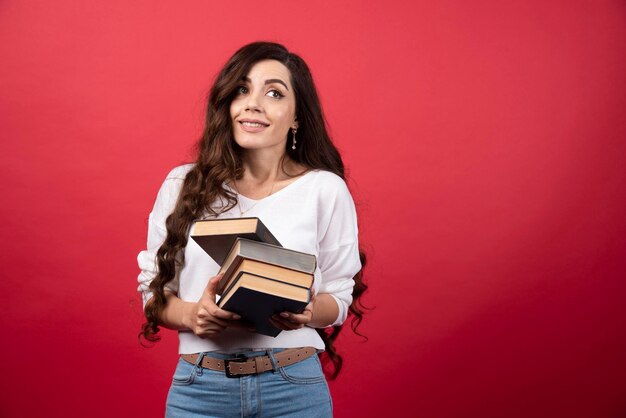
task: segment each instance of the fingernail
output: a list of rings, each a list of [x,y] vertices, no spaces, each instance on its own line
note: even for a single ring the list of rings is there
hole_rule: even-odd
[[[279,316],[285,317],[283,318],[287,318],[289,317],[289,313],[283,312],[279,314],[281,315]]]
[[[238,320],[242,318],[240,317],[242,316],[235,314],[231,317],[235,320]]]

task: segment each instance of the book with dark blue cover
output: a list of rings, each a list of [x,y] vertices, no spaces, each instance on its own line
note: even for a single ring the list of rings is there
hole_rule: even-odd
[[[253,326],[258,333],[274,337],[282,331],[273,326],[269,320],[274,315],[283,312],[301,313],[310,301],[310,288],[303,287],[242,271],[237,276],[230,285],[223,293],[217,304],[224,309],[241,315],[243,321]]]

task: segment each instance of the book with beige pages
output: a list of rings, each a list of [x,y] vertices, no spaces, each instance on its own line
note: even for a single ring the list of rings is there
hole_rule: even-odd
[[[257,333],[274,337],[280,333],[281,329],[275,327],[270,321],[271,316],[287,311],[297,313],[301,313],[310,301],[310,288],[295,285],[271,278],[258,275],[243,271],[240,271],[233,279],[230,284],[224,291],[217,304],[224,309],[239,314],[244,322],[251,325]]]
[[[194,223],[191,233],[191,237],[217,264],[222,265],[229,251],[236,239],[240,237],[250,240],[268,243],[275,246],[282,247],[280,243],[258,217],[251,217],[249,218],[235,218],[198,220]]]
[[[223,263],[219,272],[224,274],[217,288],[217,294],[221,294],[229,287],[236,276],[241,272],[247,272],[303,287],[308,288],[312,287],[317,261],[315,255],[305,253],[277,246],[237,237]]]

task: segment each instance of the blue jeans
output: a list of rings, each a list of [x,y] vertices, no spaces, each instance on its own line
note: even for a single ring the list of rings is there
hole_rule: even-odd
[[[307,359],[285,367],[280,367],[273,371],[233,378],[227,378],[224,372],[209,370],[180,359],[175,372],[166,403],[166,417],[170,418],[217,417],[215,418],[269,417],[273,418],[280,417],[317,418],[332,417],[332,403],[328,387],[317,354]],[[247,352],[241,353],[248,357],[279,352],[280,348],[266,351]],[[207,353],[212,357],[232,359],[233,355]]]

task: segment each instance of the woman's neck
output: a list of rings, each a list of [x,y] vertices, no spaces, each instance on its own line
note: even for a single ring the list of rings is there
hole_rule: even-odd
[[[247,153],[243,155],[242,164],[244,169],[243,180],[252,181],[256,183],[262,183],[270,181],[276,181],[279,175],[283,157],[282,156],[268,155],[263,155]]]
[[[258,154],[253,158],[248,154],[243,154],[242,163],[244,170],[242,178],[233,182],[234,187],[240,194],[253,199],[259,199],[267,196],[281,189],[306,172],[306,168],[295,162],[284,153],[282,156],[271,158],[259,158]]]
[[[260,184],[267,182],[279,181],[291,178],[302,174],[305,168],[295,162],[284,152],[280,154],[270,153],[266,152],[264,153],[248,151],[242,155],[242,164],[244,171],[242,180]]]

